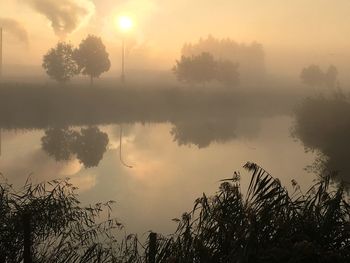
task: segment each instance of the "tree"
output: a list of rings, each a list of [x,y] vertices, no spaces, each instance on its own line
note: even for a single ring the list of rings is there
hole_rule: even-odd
[[[336,86],[337,80],[338,72],[336,67],[332,65],[328,68],[327,72],[323,72],[319,66],[315,65],[310,65],[310,66],[303,69],[300,76],[301,79],[304,84],[314,87],[315,86],[325,86],[329,88],[332,88]]]
[[[338,71],[336,67],[334,65],[330,65],[326,73],[325,74],[325,84],[330,88],[334,88],[336,86],[337,82]]]
[[[75,75],[78,73],[78,68],[76,63],[73,58],[73,47],[70,43],[59,42],[56,47],[49,50],[47,54],[43,58],[43,62],[42,66],[46,71],[49,76],[59,82],[64,83],[68,81]]]
[[[178,80],[190,83],[203,83],[212,81],[216,80],[226,85],[237,85],[239,82],[238,64],[236,64],[228,60],[222,60],[216,61],[213,56],[209,53],[204,52],[197,56],[193,55],[189,57],[182,56],[180,61],[176,61],[176,65],[173,69],[174,74],[177,76]]]
[[[84,75],[90,76],[91,84],[93,84],[93,79],[100,76],[103,72],[107,72],[110,68],[111,64],[109,59],[109,55],[106,51],[105,46],[100,38],[92,35],[90,35],[85,39],[83,40],[79,46],[79,48],[74,51],[74,58],[78,66],[80,72]]]
[[[322,85],[323,81],[324,74],[318,65],[311,65],[308,67],[303,69],[300,76],[304,84],[306,84],[312,86]]]
[[[215,77],[216,67],[216,63],[213,57],[210,53],[204,52],[197,56],[192,56],[188,57],[182,56],[180,61],[176,61],[176,64],[173,70],[174,73],[180,81],[183,81],[191,83],[203,83],[212,81]]]
[[[247,81],[251,82],[253,80],[259,82],[265,75],[265,53],[262,44],[256,42],[248,43],[239,43],[229,38],[219,39],[210,35],[206,38],[201,38],[198,42],[190,43],[186,43],[181,50],[181,55],[188,57],[193,55],[195,56],[200,54],[203,52],[207,52],[213,55],[214,59],[219,60],[229,60],[235,63],[239,63],[239,68],[240,78],[243,82]]]
[[[235,86],[239,84],[239,79],[238,64],[234,63],[229,60],[223,60],[217,62],[216,79],[217,80],[222,83],[226,85],[231,86],[229,85]]]

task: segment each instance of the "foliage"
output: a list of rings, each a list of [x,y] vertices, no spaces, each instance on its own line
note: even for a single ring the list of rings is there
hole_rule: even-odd
[[[79,48],[74,51],[74,58],[77,63],[80,72],[84,75],[88,75],[91,79],[92,84],[93,79],[100,76],[103,72],[107,72],[110,68],[111,64],[109,58],[106,48],[101,39],[101,38],[91,35],[90,35],[80,43]]]
[[[301,79],[304,84],[312,86],[325,86],[329,88],[333,88],[336,86],[337,82],[337,78],[338,72],[335,66],[331,65],[326,72],[322,71],[319,66],[315,65],[310,65],[310,66],[303,69],[300,76]]]
[[[179,121],[175,123],[170,132],[173,137],[173,141],[175,141],[180,145],[195,145],[199,148],[203,148],[208,147],[211,143],[216,142],[225,142],[237,138],[237,123],[232,116],[230,120],[215,120],[205,121],[197,120],[181,122]]]
[[[182,56],[180,61],[176,61],[176,65],[174,66],[173,71],[176,76],[178,80],[190,83],[204,83],[216,80],[226,85],[237,85],[239,81],[238,64],[234,64],[234,63],[228,60],[222,61],[216,61],[213,56],[209,53],[204,52],[197,56],[193,56],[188,57]]]
[[[45,136],[43,136],[41,140],[42,142],[42,148],[49,156],[53,157],[58,161],[67,161],[71,159],[72,155],[71,147],[75,140],[77,136],[77,132],[65,129],[52,128],[45,131]]]
[[[265,56],[263,46],[259,43],[255,42],[247,44],[243,43],[239,43],[229,38],[219,39],[210,35],[206,38],[201,38],[198,42],[194,43],[186,43],[183,47],[181,52],[182,56],[189,57],[193,56],[197,56],[203,52],[207,52],[213,55],[215,60],[228,60],[232,62],[237,62],[240,66],[239,72],[242,79],[245,81],[254,79],[259,80],[264,76],[265,72]]]
[[[197,199],[191,212],[183,214],[182,219],[173,219],[179,225],[174,234],[168,237],[158,235],[156,262],[162,263],[209,262],[277,263],[281,262],[296,263],[308,262],[323,263],[350,262],[350,206],[343,186],[331,187],[329,176],[324,176],[304,194],[301,190],[300,186],[292,179],[293,193],[289,194],[278,179],[274,179],[270,174],[256,164],[248,162],[244,167],[253,175],[246,193],[242,193],[239,173],[234,173],[233,178],[223,180],[218,192],[213,196],[209,197],[205,195]],[[110,209],[110,202],[87,207],[81,207],[73,188],[67,181],[55,181],[34,186],[28,182],[19,193],[4,181],[0,188],[0,207],[1,211],[0,224],[0,252],[6,262],[20,262],[22,258],[23,230],[21,221],[24,214],[29,214],[32,220],[33,236],[33,250],[36,262],[56,262],[60,263],[77,262],[147,262],[149,242],[139,248],[137,237],[133,235],[127,236],[120,241],[115,237],[122,226],[107,213],[107,221],[97,223],[103,211],[103,207]]]
[[[212,55],[208,53],[202,53],[201,55],[188,57],[182,56],[180,61],[176,61],[176,66],[172,69],[179,80],[191,83],[202,83],[209,82],[214,79],[215,75],[216,67],[216,63]]]
[[[73,58],[73,47],[70,43],[59,42],[56,47],[49,50],[47,54],[43,58],[43,63],[42,65],[48,75],[53,79],[59,82],[65,83],[65,82],[69,81],[72,77],[78,73],[78,68]]]
[[[348,138],[350,130],[350,101],[349,96],[345,95],[340,91],[329,97],[321,96],[323,95],[307,98],[295,109],[295,122],[293,126],[292,135],[303,143],[306,150],[317,152],[319,156],[314,164],[309,168],[320,171],[321,173],[325,170],[335,171],[333,179],[342,179],[350,183],[349,173],[350,169],[348,160],[350,144]]]
[[[119,262],[121,258],[127,260],[131,260],[137,256],[128,251],[136,251],[133,235],[121,243],[117,240],[117,235],[123,226],[110,215],[112,201],[91,206],[81,206],[77,198],[74,187],[66,180],[56,180],[51,182],[34,185],[27,181],[23,188],[17,191],[5,181],[0,182],[0,209],[1,213],[0,222],[0,262],[17,263],[23,261],[23,226],[22,222],[24,215],[29,216],[32,233],[32,251],[35,263],[50,263]]]
[[[234,63],[229,60],[222,60],[217,62],[216,75],[216,80],[226,85],[230,85],[235,86],[239,84],[239,74],[238,69],[239,65]]]
[[[192,212],[183,214],[182,219],[173,219],[179,223],[176,233],[168,239],[160,241],[162,249],[159,253],[158,262],[266,262],[272,263],[276,262],[348,262],[350,258],[350,207],[343,186],[331,190],[328,176],[318,182],[305,193],[301,192],[300,188],[294,180],[292,181],[295,191],[291,196],[283,186],[266,171],[254,163],[247,163],[244,167],[252,173],[252,178],[246,194],[242,194],[240,183],[240,175],[236,172],[232,179],[223,180],[218,193],[211,197],[204,195],[196,200]]]
[[[71,160],[74,154],[78,159],[87,168],[98,166],[99,162],[101,161],[105,152],[106,152],[109,139],[107,134],[101,131],[96,127],[90,127],[88,128],[82,128],[80,132],[64,128],[51,128],[45,131],[45,135],[41,138],[42,144],[42,148],[49,156],[54,158],[57,161],[66,161]]]
[[[97,166],[102,159],[107,147],[109,140],[107,134],[102,132],[96,127],[85,128],[81,129],[80,133],[77,137],[77,139],[74,144],[73,149],[76,154],[78,159],[87,167],[92,167]]]

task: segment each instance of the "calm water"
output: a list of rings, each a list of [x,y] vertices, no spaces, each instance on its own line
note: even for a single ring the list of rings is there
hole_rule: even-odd
[[[175,226],[171,219],[179,216],[191,208],[194,200],[204,192],[209,194],[215,192],[219,184],[219,180],[230,177],[234,171],[242,171],[242,186],[246,187],[250,177],[241,167],[248,161],[256,162],[289,187],[292,179],[297,180],[304,190],[315,177],[305,172],[303,168],[313,162],[315,156],[311,153],[305,153],[302,143],[294,141],[290,136],[292,117],[281,116],[261,119],[247,119],[233,122],[216,120],[204,122],[179,123],[135,124],[122,125],[122,157],[125,163],[134,167],[130,169],[120,162],[120,125],[100,126],[98,133],[108,135],[105,148],[101,145],[101,159],[95,156],[89,166],[89,145],[99,144],[99,140],[81,141],[80,155],[88,155],[84,160],[72,152],[70,161],[56,161],[42,146],[42,138],[48,135],[44,130],[22,131],[2,130],[2,152],[0,162],[1,172],[15,185],[22,185],[30,173],[33,182],[65,177],[70,177],[73,183],[79,187],[79,192],[84,203],[92,203],[110,200],[116,200],[115,214],[126,226],[128,232],[144,233],[149,230],[165,233],[171,232]],[[54,147],[59,148],[63,137],[53,139]],[[69,130],[79,133],[81,127],[74,127]]]

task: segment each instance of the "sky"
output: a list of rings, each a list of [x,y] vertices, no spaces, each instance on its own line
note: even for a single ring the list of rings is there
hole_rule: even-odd
[[[350,24],[350,0],[263,0],[190,0],[59,0],[0,0],[0,23],[4,28],[4,64],[13,64],[40,65],[43,55],[59,41],[66,41],[76,45],[90,33],[101,36],[109,51],[114,69],[119,67],[120,44],[122,36],[114,22],[117,15],[129,15],[134,21],[134,28],[125,36],[129,42],[130,56],[134,56],[134,67],[153,68],[171,68],[171,64],[179,56],[182,45],[186,42],[193,42],[210,34],[220,38],[229,37],[239,42],[248,42],[257,41],[263,44],[268,57],[268,62],[275,63],[276,70],[284,60],[291,60],[299,66],[301,59],[307,57],[315,62],[330,63],[339,57],[340,60],[350,59],[350,41],[348,25]]]

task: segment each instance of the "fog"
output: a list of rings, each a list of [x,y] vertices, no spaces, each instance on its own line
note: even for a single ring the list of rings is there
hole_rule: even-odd
[[[193,1],[177,0],[0,0],[1,51],[0,56],[0,192],[17,200],[19,205],[7,205],[9,218],[4,222],[0,216],[0,227],[15,224],[12,229],[0,232],[9,233],[8,244],[13,243],[11,231],[18,233],[18,246],[12,250],[19,258],[32,249],[39,262],[47,262],[45,245],[55,247],[55,241],[44,243],[46,230],[53,240],[63,227],[76,227],[75,231],[84,231],[69,239],[74,240],[80,235],[91,241],[91,250],[105,257],[118,246],[105,248],[110,240],[112,245],[124,238],[110,239],[111,234],[95,222],[108,222],[113,230],[120,230],[119,222],[114,228],[111,215],[123,223],[125,233],[134,233],[141,236],[141,244],[147,237],[149,231],[158,233],[157,245],[159,260],[151,259],[151,237],[145,248],[133,248],[138,262],[200,262],[226,262],[233,257],[232,262],[275,262],[267,254],[276,250],[283,254],[276,262],[310,253],[309,261],[331,250],[345,263],[342,250],[349,254],[349,220],[350,168],[348,164],[350,121],[350,39],[348,32],[350,1],[308,0],[281,1],[277,0]],[[54,189],[59,189],[57,210],[40,201]],[[51,208],[64,223],[45,226]],[[89,246],[78,242],[73,245],[67,241],[64,253],[70,254],[71,247],[80,247],[74,253],[80,253]],[[109,212],[101,208],[102,202],[114,199],[118,204]],[[87,205],[97,203],[97,208],[80,209],[79,205]],[[179,259],[190,248],[194,255]],[[108,236],[107,241],[95,240],[100,234]],[[133,237],[125,235],[126,250]],[[60,182],[67,177],[70,183],[61,188]],[[24,185],[24,194],[13,189]],[[0,259],[5,250],[0,242]],[[91,228],[99,234],[86,234]],[[115,262],[114,255],[104,262]],[[72,208],[80,210],[66,215]],[[26,222],[34,229],[26,230]],[[28,216],[37,223],[26,221]],[[233,236],[239,240],[232,245]],[[86,211],[93,213],[86,219]]]
[[[312,63],[327,65],[331,63],[339,66],[345,74],[349,67],[347,62],[350,55],[348,47],[350,40],[347,36],[348,17],[346,11],[350,4],[344,0],[333,2],[324,0],[296,1],[285,3],[274,0],[269,0],[263,6],[257,1],[222,1],[217,5],[209,1],[175,1],[159,1],[153,0],[110,1],[106,0],[92,1],[23,1],[3,0],[0,4],[0,18],[10,18],[25,26],[24,29],[28,32],[30,41],[30,52],[21,49],[15,39],[8,39],[7,51],[4,55],[4,64],[41,65],[42,55],[64,36],[66,40],[77,44],[88,34],[96,34],[103,38],[108,50],[115,62],[109,74],[114,75],[121,68],[117,61],[120,56],[121,35],[115,25],[114,18],[121,14],[130,14],[135,22],[134,29],[128,33],[128,39],[135,43],[137,52],[130,52],[129,68],[135,68],[168,70],[179,56],[183,43],[199,41],[200,36],[204,38],[211,34],[218,39],[229,37],[239,43],[251,43],[255,41],[263,45],[266,56],[266,67],[269,73],[291,76],[298,74],[301,66]]]

